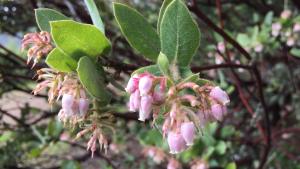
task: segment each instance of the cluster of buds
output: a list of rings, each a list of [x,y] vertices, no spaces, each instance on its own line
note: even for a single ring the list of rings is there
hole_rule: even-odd
[[[44,56],[49,53],[52,49],[53,48],[51,44],[51,37],[49,33],[44,31],[43,31],[39,33],[29,33],[25,35],[22,41],[22,50],[26,49],[26,48],[30,47],[30,48],[27,53],[28,58],[27,61],[27,65],[33,58],[34,60],[34,62],[32,67],[34,67],[39,60]]]
[[[131,111],[135,111],[139,110],[139,120],[143,121],[148,118],[153,109],[154,105],[158,104],[160,110],[163,105],[167,111],[163,113],[165,119],[162,126],[163,136],[167,137],[167,141],[170,149],[170,153],[175,154],[183,151],[193,144],[196,133],[196,129],[204,127],[207,122],[218,121],[222,120],[227,111],[227,106],[230,102],[227,93],[219,87],[215,87],[208,84],[203,86],[200,86],[193,82],[186,82],[180,83],[169,88],[168,92],[165,95],[166,85],[166,77],[157,77],[149,73],[144,73],[139,75],[135,75],[130,79],[126,88],[126,91],[131,94],[130,98],[129,107]],[[194,94],[187,94],[188,90],[193,91]],[[159,90],[154,90],[159,83]],[[159,95],[157,100],[157,95]]]
[[[157,77],[149,73],[142,73],[144,74],[135,75],[131,77],[126,88],[125,87],[126,92],[130,93],[129,110],[133,112],[138,111],[139,111],[139,119],[140,121],[144,121],[150,117],[150,114],[154,107],[154,105],[160,105],[164,100],[164,95],[166,87],[166,78],[162,77]]]
[[[282,22],[286,22],[286,21],[291,19],[292,13],[290,10],[284,10],[281,14],[281,22],[274,22],[272,25],[271,30],[272,28],[271,33],[273,37],[277,37],[280,36],[280,40],[286,43],[287,46],[291,47],[295,45],[299,35],[298,34],[300,31],[300,23],[298,22],[293,23],[293,27],[291,28],[284,28],[282,24]],[[293,20],[292,22],[294,22]]]
[[[77,134],[75,139],[77,139],[90,132],[92,132],[92,135],[90,139],[87,143],[87,151],[89,151],[90,150],[92,154],[91,155],[93,158],[94,156],[94,154],[97,148],[97,140],[100,146],[100,152],[103,148],[104,149],[106,154],[108,147],[108,142],[106,138],[102,132],[102,130],[95,124],[94,124],[90,126],[81,131]]]
[[[160,164],[167,159],[167,156],[163,150],[159,148],[153,146],[149,146],[149,147],[144,148],[143,153],[144,155],[149,157],[153,159],[153,160],[156,164]]]

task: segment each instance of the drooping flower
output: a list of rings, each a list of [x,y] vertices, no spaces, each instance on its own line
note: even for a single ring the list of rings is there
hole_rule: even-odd
[[[147,95],[143,96],[142,95],[141,100],[139,112],[139,120],[141,121],[145,121],[145,119],[148,119],[152,110],[152,108],[153,98],[151,96]]]
[[[287,19],[291,17],[292,13],[290,10],[285,10],[281,13],[280,17],[283,19]]]
[[[181,131],[182,137],[183,137],[185,141],[187,146],[189,146],[193,145],[194,140],[195,136],[195,126],[193,122],[185,122],[181,124]]]
[[[78,105],[79,107],[79,112],[81,116],[85,115],[87,112],[89,108],[89,100],[88,99],[80,98],[79,101]]]
[[[293,32],[296,32],[294,33],[299,32],[300,32],[300,23],[295,23],[293,27]]]
[[[143,96],[148,94],[152,88],[153,86],[153,77],[150,75],[146,75],[142,77],[141,76],[139,83],[139,87],[140,95]]]
[[[286,46],[292,47],[295,43],[295,39],[293,37],[289,37],[287,40],[286,44],[288,45]]]
[[[282,27],[280,23],[278,22],[274,23],[273,23],[271,27],[272,27],[272,36],[277,37],[279,34]]]
[[[167,167],[167,169],[179,169],[180,167],[180,163],[176,160],[174,158],[170,158],[172,159],[169,159]]]
[[[219,86],[215,87],[211,90],[210,94],[210,98],[211,97],[217,101],[222,103],[224,105],[230,104],[228,103],[230,102],[228,94],[219,87],[217,87]]]
[[[262,52],[263,48],[263,45],[262,44],[258,44],[254,47],[254,51],[258,53]]]
[[[221,121],[226,113],[227,113],[227,109],[226,106],[225,106],[218,104],[213,104],[211,107],[211,111],[213,116],[216,120]]]
[[[186,143],[184,139],[181,134],[181,133],[170,131],[168,134],[168,138],[167,138],[170,150],[171,155],[172,154],[176,154],[179,153],[183,151],[187,148]]]

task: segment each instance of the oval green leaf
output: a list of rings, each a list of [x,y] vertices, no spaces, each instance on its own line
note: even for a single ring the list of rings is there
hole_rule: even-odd
[[[160,33],[160,27],[162,19],[166,9],[168,6],[173,0],[164,0],[162,5],[160,9],[158,20],[157,27],[157,32]]]
[[[95,58],[110,48],[110,42],[100,30],[94,26],[89,24],[84,24],[73,21],[69,21],[63,20],[65,21],[54,21],[50,22],[51,28],[51,33],[54,41],[57,47],[67,54],[74,58],[78,59],[82,56],[88,56],[92,58]]]
[[[170,66],[169,63],[168,59],[165,54],[161,53],[160,53],[157,60],[157,63],[161,71],[165,76],[169,76],[170,75],[169,66]]]
[[[157,76],[163,75],[162,74],[158,66],[159,65],[151,65],[149,66],[142,67],[136,70],[132,73],[132,75],[137,74],[139,74],[147,72]]]
[[[57,11],[51,9],[45,8],[37,8],[39,9],[35,9],[35,15],[37,24],[41,31],[45,31],[50,32],[51,30],[49,21],[65,20],[70,20],[70,18],[69,18]]]
[[[82,84],[86,89],[89,93],[91,95],[97,99],[99,101],[103,103],[109,103],[111,97],[106,88],[104,80],[105,80],[103,70],[100,69],[102,68],[98,68],[90,58],[86,56],[83,57],[82,56],[78,63],[77,72],[80,80]]]
[[[169,4],[164,14],[160,27],[160,32],[161,48],[163,53],[168,57],[170,62],[175,63],[181,66],[188,66],[193,56],[197,50],[199,46],[200,40],[200,32],[198,27],[196,23],[193,19],[185,5],[181,0],[175,0]]]
[[[68,55],[67,55],[60,50],[56,48],[54,48],[48,55],[46,59],[46,62],[48,66],[59,71],[64,72],[70,72],[76,70],[77,66],[77,61],[73,58]]]
[[[138,12],[134,9],[122,4],[118,3],[114,3],[114,14],[122,32],[131,46],[147,58],[153,61],[156,61],[160,51],[160,42],[159,37],[157,33],[150,23],[149,24],[143,16]]]

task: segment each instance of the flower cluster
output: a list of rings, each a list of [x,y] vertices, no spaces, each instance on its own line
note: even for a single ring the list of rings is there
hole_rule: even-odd
[[[164,96],[163,93],[165,92],[166,84],[166,79],[163,77],[157,77],[149,73],[142,73],[144,74],[135,75],[131,77],[126,88],[125,89],[129,94],[130,92],[129,110],[135,112],[135,111],[139,111],[139,119],[140,121],[144,121],[150,117],[150,114],[153,109],[153,105],[159,105],[164,100]],[[156,87],[159,83],[159,88],[157,89]]]
[[[278,38],[287,45],[287,46],[292,47],[297,44],[297,39],[299,38],[300,28],[300,22],[293,20],[292,15],[292,11],[288,10],[284,10],[281,14],[280,19],[272,24],[271,31],[272,36],[276,38]]]
[[[81,128],[84,128],[77,135],[75,139],[79,138],[88,133],[92,133],[91,137],[87,144],[87,150],[91,150],[93,156],[96,149],[96,144],[98,141],[100,145],[100,149],[104,148],[106,151],[108,147],[108,141],[104,135],[103,128],[106,127],[111,129],[111,124],[110,122],[111,118],[104,113],[100,116],[92,116],[87,112],[95,111],[97,112],[99,110],[93,110],[89,109],[90,103],[85,90],[78,78],[77,74],[70,72],[71,73],[60,72],[55,70],[51,68],[43,68],[38,70],[37,69],[37,74],[39,82],[36,87],[33,91],[33,94],[36,95],[45,89],[48,89],[48,100],[50,104],[61,99],[61,108],[58,114],[58,119],[66,124],[67,123],[74,127],[77,123],[82,122]],[[47,32],[42,32],[38,33],[30,33],[24,36],[24,38],[22,41],[22,49],[28,48],[31,44],[31,48],[28,51],[28,64],[32,58],[34,58],[34,62],[33,66],[39,61],[41,57],[49,53],[52,48],[50,34]],[[100,119],[101,121],[103,115],[105,120],[105,124],[100,123]]]
[[[167,141],[169,145],[170,151],[173,154],[180,153],[193,144],[196,133],[196,128],[203,127],[207,122],[218,121],[222,120],[227,111],[227,106],[230,102],[227,93],[220,88],[208,84],[203,86],[200,86],[193,82],[183,82],[170,87],[168,91],[165,94],[166,86],[166,77],[156,77],[149,73],[144,73],[139,75],[135,75],[130,79],[125,90],[131,94],[130,98],[129,107],[131,111],[135,111],[139,110],[139,120],[143,121],[150,116],[151,110],[156,115],[154,107],[155,103],[159,103],[161,109],[163,105],[167,111],[163,112],[164,122],[162,126],[163,136],[167,136]],[[158,93],[155,90],[157,84],[161,84]],[[154,98],[159,94],[159,99]]]
[[[49,53],[52,49],[53,48],[51,44],[51,37],[49,33],[44,31],[43,31],[39,33],[29,33],[25,35],[22,41],[22,50],[26,49],[26,48],[30,47],[30,48],[27,53],[28,58],[27,61],[27,65],[33,58],[34,60],[34,62],[32,67],[34,67],[39,60],[44,56]]]

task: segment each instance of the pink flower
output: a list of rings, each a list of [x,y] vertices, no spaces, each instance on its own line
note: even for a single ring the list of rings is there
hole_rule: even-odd
[[[290,47],[293,46],[295,43],[295,39],[293,37],[289,37],[287,40],[286,44],[288,44],[286,45]]]
[[[225,51],[225,46],[224,42],[219,42],[217,46],[217,49],[222,53],[226,52]]]
[[[226,106],[223,106],[219,104],[215,104],[211,106],[211,111],[213,116],[216,120],[220,121],[222,120],[224,115],[227,113],[227,109]]]
[[[259,44],[254,47],[254,51],[258,53],[262,52],[263,48],[263,45],[261,44]]]
[[[292,14],[293,13],[289,10],[284,10],[281,14],[281,18],[284,19],[288,19]]]
[[[168,133],[168,137],[167,139],[169,146],[171,155],[172,154],[176,154],[181,152],[185,150],[186,148],[186,143],[184,139],[180,133],[176,133],[171,131]]]
[[[172,160],[171,158],[168,162],[167,169],[179,169],[180,167],[180,163],[176,160],[172,158]]]
[[[210,93],[210,97],[211,97],[219,102],[220,102],[224,105],[225,105],[229,104],[230,100],[229,101],[229,97],[226,92],[221,89],[221,88],[217,86],[218,87],[214,87],[211,91]]]
[[[130,111],[134,112],[138,110],[139,110],[140,106],[140,94],[139,90],[134,90],[136,91],[132,94],[131,95],[130,97],[129,108]]]
[[[138,80],[139,82],[138,77],[139,76],[135,75],[129,79],[127,86],[125,89],[125,91],[129,93],[133,93],[138,87]]]
[[[87,113],[87,112],[89,108],[89,100],[87,99],[80,98],[79,101],[79,112],[81,116],[82,116]]]
[[[282,27],[280,23],[276,22],[278,23],[273,23],[272,26],[272,34],[274,37],[278,36],[280,31]]]
[[[151,96],[147,95],[143,96],[141,98],[141,103],[139,111],[139,120],[141,121],[145,121],[145,119],[149,118],[150,114],[152,110],[152,108],[153,98]]]
[[[187,144],[185,145],[189,146],[193,145],[193,143],[195,136],[195,127],[193,122],[184,122],[186,123],[182,123],[181,126],[181,132],[182,136]]]
[[[300,30],[300,24],[299,23],[295,23],[293,27],[293,32],[299,32]]]
[[[74,102],[74,98],[73,95],[68,94],[64,94],[62,98],[62,107],[65,113],[70,114],[72,113],[72,107]]]
[[[149,93],[152,88],[153,82],[153,78],[152,76],[147,74],[147,75],[144,76],[140,78],[139,83],[139,87],[138,85],[140,92],[140,94],[141,96],[146,95]]]

